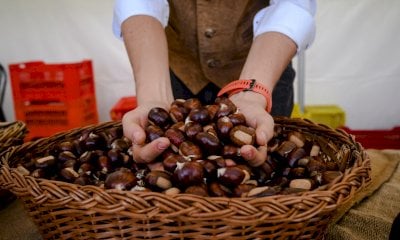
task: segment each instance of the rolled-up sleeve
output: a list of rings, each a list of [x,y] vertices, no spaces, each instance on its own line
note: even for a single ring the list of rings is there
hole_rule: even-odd
[[[117,37],[121,38],[121,25],[125,20],[131,16],[138,15],[146,15],[151,16],[155,18],[160,21],[163,27],[166,27],[168,23],[169,13],[169,5],[167,0],[116,0],[114,3],[113,20],[112,24],[113,32]]]
[[[270,5],[257,13],[253,21],[253,25],[254,37],[266,32],[279,32],[291,38],[297,45],[298,52],[299,51],[307,49],[312,43],[315,37],[316,28],[315,24],[316,0],[272,0]]]

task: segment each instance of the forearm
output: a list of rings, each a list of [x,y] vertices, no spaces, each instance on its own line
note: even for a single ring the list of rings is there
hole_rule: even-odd
[[[289,38],[283,34],[276,32],[268,32],[258,36],[255,38],[240,76],[240,79],[255,79],[259,82],[267,87],[272,91],[282,73],[296,53],[297,48],[295,43]]]
[[[141,15],[133,16],[124,21],[121,27],[122,31],[122,34],[134,75],[136,86],[136,96],[139,104],[146,102],[168,103],[172,102],[173,98],[170,80],[168,58],[168,50],[166,37],[164,29],[160,22],[152,17]]]

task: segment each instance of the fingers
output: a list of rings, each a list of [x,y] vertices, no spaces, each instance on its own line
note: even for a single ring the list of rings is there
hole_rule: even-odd
[[[242,157],[248,162],[250,166],[257,167],[264,163],[267,158],[267,147],[265,146],[261,146],[257,148],[251,145],[245,145],[241,147],[240,152]]]
[[[129,112],[124,115],[122,120],[124,135],[132,141],[132,153],[135,161],[139,163],[149,163],[155,160],[163,151],[169,147],[170,141],[166,138],[159,138],[151,142],[146,144],[146,133],[144,129],[146,122],[142,119],[146,119],[147,114],[148,110],[137,109]]]
[[[125,136],[130,139],[133,143],[134,144],[144,144],[146,139],[146,134],[144,130],[144,126],[141,126],[140,121],[140,116],[137,112],[132,111],[125,114],[122,119],[123,131]]]
[[[165,150],[169,147],[170,143],[169,139],[164,137],[160,137],[151,142],[147,144],[142,145],[134,143],[132,147],[133,155],[135,162],[140,163],[149,163],[153,161],[155,159]]]
[[[273,137],[274,129],[273,130],[274,123],[273,118],[268,113],[264,112],[266,114],[263,114],[258,117],[257,116],[256,125],[256,141],[258,145],[263,146],[267,144],[269,140]]]

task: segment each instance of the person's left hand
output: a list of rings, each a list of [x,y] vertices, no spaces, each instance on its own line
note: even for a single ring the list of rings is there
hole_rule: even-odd
[[[244,114],[248,126],[253,127],[256,131],[256,142],[259,147],[257,147],[250,145],[245,145],[241,147],[240,152],[241,156],[252,166],[256,167],[261,165],[266,160],[267,156],[267,144],[269,140],[273,137],[274,129],[274,121],[272,117],[266,110],[266,101],[264,97],[260,94],[250,91],[242,92],[235,94],[230,97],[230,100],[236,105],[240,112]]]

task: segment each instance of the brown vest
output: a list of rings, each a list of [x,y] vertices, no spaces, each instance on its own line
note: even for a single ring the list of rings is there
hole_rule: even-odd
[[[169,0],[170,16],[168,25],[166,31],[169,48],[169,56],[170,66],[173,71],[186,85],[195,94],[199,92],[207,83],[212,82],[221,88],[227,83],[238,78],[242,69],[253,39],[253,19],[256,13],[262,8],[266,7],[269,1],[255,0]]]

